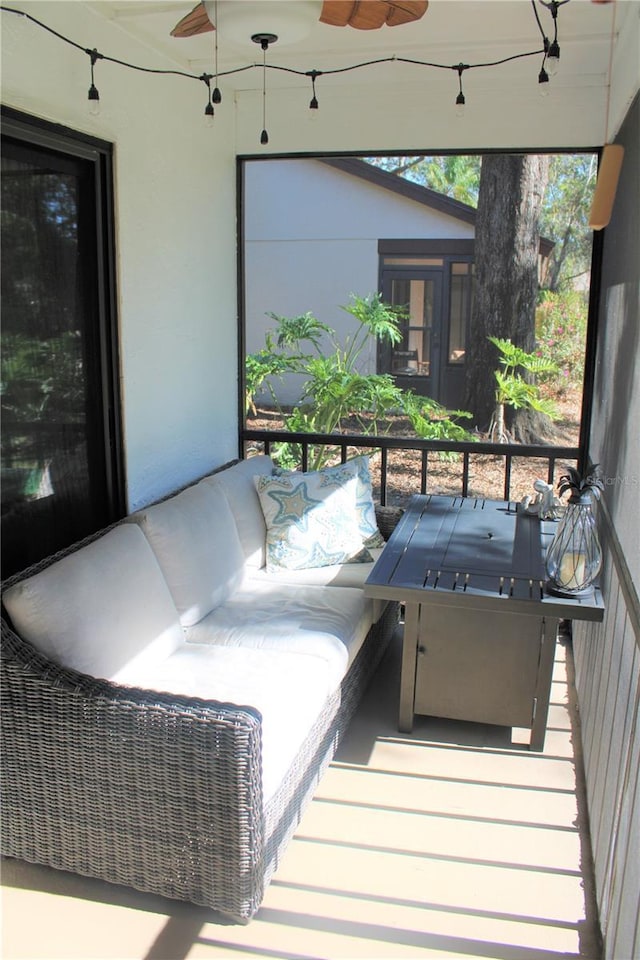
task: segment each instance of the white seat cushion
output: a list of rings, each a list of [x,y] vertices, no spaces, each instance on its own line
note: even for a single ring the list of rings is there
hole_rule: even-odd
[[[185,629],[185,639],[191,643],[273,650],[295,654],[313,655],[329,663],[333,689],[337,687],[361,646],[373,621],[373,602],[364,597],[361,590],[344,587],[291,586],[245,580],[241,588],[200,622]]]
[[[275,792],[323,707],[331,688],[329,664],[321,658],[309,655],[294,656],[274,650],[186,643],[169,658],[154,669],[141,674],[139,682],[147,689],[200,697],[205,699],[257,708],[262,716],[263,747],[262,752],[264,797],[267,801]]]
[[[282,585],[286,584],[295,585],[346,587],[362,588],[373,567],[374,563],[382,553],[382,549],[373,549],[369,549],[373,561],[367,563],[351,564],[339,564],[328,566],[298,570],[276,569],[269,572],[266,568],[247,570],[247,577],[255,581]],[[388,604],[385,600],[373,600],[373,623],[377,622]]]
[[[269,456],[259,455],[245,460],[202,480],[201,484],[223,490],[234,517],[246,564],[258,568],[265,564],[265,556],[266,525],[253,480],[254,476],[271,475],[273,471],[273,463]]]
[[[208,485],[200,483],[165,501],[140,511],[130,518],[140,526],[152,547],[169,586],[183,626],[194,624],[225,600],[241,581],[244,573],[244,558],[233,516],[227,500],[221,492]]]
[[[177,611],[157,561],[143,534],[136,526],[125,524],[113,529],[97,540],[68,555],[34,576],[14,585],[6,591],[3,599],[17,632],[52,660],[63,666],[97,677],[123,682],[173,653],[184,638]]]

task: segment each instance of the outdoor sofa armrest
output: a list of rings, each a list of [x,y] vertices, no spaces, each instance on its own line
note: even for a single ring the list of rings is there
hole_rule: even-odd
[[[246,922],[263,899],[264,824],[261,759],[261,716],[255,709],[119,686],[57,666],[16,635],[3,618],[1,672],[3,714],[2,739],[3,854],[210,907]]]

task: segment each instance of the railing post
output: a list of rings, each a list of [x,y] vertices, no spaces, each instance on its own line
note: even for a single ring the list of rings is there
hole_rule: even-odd
[[[462,496],[467,498],[468,492],[469,470],[469,464],[470,456],[468,452],[465,452],[463,456],[463,466],[462,489]]]
[[[510,454],[505,455],[505,470],[504,493],[504,500],[507,501],[510,499],[511,473],[512,462],[512,458]]]
[[[381,448],[380,484],[380,502],[382,506],[386,506],[387,475],[387,456],[388,452],[386,447]]]

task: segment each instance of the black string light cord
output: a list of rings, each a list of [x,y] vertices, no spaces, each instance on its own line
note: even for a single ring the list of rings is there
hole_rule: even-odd
[[[302,70],[263,62],[219,72],[214,74],[204,73],[199,75],[175,69],[152,68],[134,64],[100,52],[95,48],[86,48],[28,13],[5,5],[0,5],[1,11],[26,18],[37,26],[88,56],[91,68],[91,85],[89,91],[89,100],[94,107],[100,96],[94,82],[94,68],[97,60],[113,63],[119,66],[145,73],[157,75],[177,76],[205,83],[207,89],[207,105],[204,112],[207,119],[213,117],[212,103],[219,103],[221,99],[217,85],[218,78],[237,74],[258,68],[263,71],[276,70],[311,79],[312,91],[311,109],[318,110],[315,83],[318,77],[345,73],[376,65],[394,62],[436,69],[453,71],[458,74],[459,90],[456,104],[465,103],[462,91],[462,75],[465,70],[494,67],[519,59],[543,55],[543,66],[538,79],[545,75],[544,64],[549,52],[550,43],[543,30],[536,7],[536,0],[531,0],[535,16],[543,41],[543,48],[511,55],[497,60],[470,64],[462,63],[446,64],[394,56],[361,62],[343,67],[324,70]],[[549,3],[544,0],[539,0],[546,8],[551,8],[555,30],[554,41],[557,45],[557,8],[569,0],[553,0]],[[215,76],[216,87],[212,95],[210,82]]]

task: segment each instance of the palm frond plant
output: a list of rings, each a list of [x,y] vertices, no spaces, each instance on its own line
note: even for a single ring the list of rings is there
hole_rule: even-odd
[[[500,363],[502,367],[495,370],[494,375],[497,384],[495,394],[495,408],[489,429],[489,439],[495,442],[508,443],[512,439],[507,429],[505,419],[505,409],[508,405],[513,409],[527,408],[544,414],[553,420],[558,419],[559,415],[553,402],[541,396],[539,388],[535,382],[531,382],[522,375],[522,371],[534,376],[555,370],[557,366],[551,361],[523,350],[508,339],[491,336],[487,338],[496,346],[500,354]]]
[[[399,325],[404,310],[385,303],[378,292],[365,297],[352,294],[349,304],[341,307],[358,321],[354,331],[340,341],[335,331],[309,313],[291,318],[268,314],[275,322],[275,330],[267,332],[265,349],[247,357],[245,374],[247,389],[246,409],[255,413],[255,394],[260,389],[266,389],[281,415],[286,429],[291,432],[329,434],[343,431],[348,421],[366,435],[374,436],[388,433],[391,425],[391,414],[404,414],[412,424],[417,436],[427,438],[470,439],[471,435],[456,421],[470,415],[463,411],[449,411],[434,401],[400,389],[389,374],[366,374],[361,372],[361,357],[372,341],[395,344],[403,340]],[[299,374],[303,379],[299,404],[290,412],[286,413],[278,402],[274,381],[290,373]],[[272,446],[272,454],[282,466],[290,467],[299,461],[299,444],[287,443]],[[309,449],[309,469],[320,469],[332,456],[333,451],[324,444]]]

